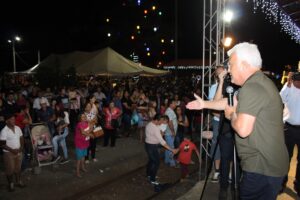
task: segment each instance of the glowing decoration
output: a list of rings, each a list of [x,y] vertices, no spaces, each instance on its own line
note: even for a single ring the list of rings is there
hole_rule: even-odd
[[[173,43],[174,43],[174,39],[171,39],[170,42]]]
[[[151,53],[149,52],[148,51],[147,56],[151,56]]]
[[[162,55],[165,55],[167,53],[164,51],[162,51]]]
[[[160,11],[158,13],[160,17],[162,14],[162,12]]]
[[[164,43],[166,41],[163,39],[161,39],[161,43]]]
[[[135,38],[135,36],[133,34],[131,37],[131,40],[134,40]]]
[[[147,43],[144,43],[144,46],[147,46]]]
[[[150,51],[150,48],[148,47],[147,46],[146,51]]]
[[[139,24],[138,26],[137,24],[136,29],[139,30],[140,28]]]
[[[140,6],[141,4],[141,0],[137,0],[137,5]]]
[[[156,6],[152,6],[152,9],[153,11],[156,10]]]
[[[141,31],[136,32],[139,34],[141,34]]]
[[[161,60],[160,62],[159,60],[158,65],[161,66],[162,64]]]
[[[154,27],[153,30],[155,32],[157,32],[158,28],[156,27]]]
[[[111,37],[111,33],[107,33],[107,37]]]
[[[109,23],[110,21],[109,17],[108,19],[107,17],[106,22]]]
[[[272,24],[279,23],[281,26],[281,30],[292,37],[290,38],[296,42],[296,43],[300,44],[300,28],[295,24],[290,16],[283,11],[275,0],[252,0],[254,5],[254,12],[255,14],[259,7],[261,11],[266,14],[266,19],[268,19]],[[245,1],[248,2],[248,0]]]
[[[144,10],[144,13],[145,15],[148,14],[148,10]]]
[[[144,18],[146,19],[147,17],[145,14]]]

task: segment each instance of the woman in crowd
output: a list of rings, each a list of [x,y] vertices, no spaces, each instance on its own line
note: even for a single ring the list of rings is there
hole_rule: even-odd
[[[149,118],[148,113],[148,103],[149,101],[145,94],[141,91],[140,93],[140,97],[137,103],[137,111],[139,118],[138,127],[138,131],[141,143],[142,142],[144,142],[144,131],[145,127],[148,122]]]
[[[104,112],[105,117],[104,134],[104,144],[105,148],[108,144],[109,143],[109,139],[111,140],[110,145],[112,147],[116,146],[115,145],[116,139],[116,130],[118,127],[118,119],[121,115],[122,113],[120,109],[116,107],[115,106],[113,101],[111,101],[108,107],[104,108],[103,112]]]
[[[95,99],[96,100],[94,96],[90,96],[88,100],[88,103],[86,103],[84,112],[86,116],[90,127],[91,127],[94,129],[96,127],[97,121],[98,109],[95,103]],[[91,157],[94,162],[96,162],[98,161],[95,156],[96,148],[97,138],[91,138],[90,140],[90,144],[88,150],[86,158],[85,156],[85,161],[88,165],[89,161],[89,156],[91,153]]]
[[[81,178],[80,170],[84,171],[85,172],[87,171],[85,167],[84,159],[87,154],[87,150],[89,145],[89,139],[92,138],[93,138],[93,133],[92,135],[93,128],[89,126],[86,115],[83,113],[79,115],[80,118],[75,130],[75,139],[74,139],[76,151],[76,161],[77,159],[76,168],[76,173],[77,177]]]
[[[184,135],[189,126],[189,122],[187,116],[182,112],[182,108],[179,106],[177,106],[175,110],[176,115],[177,115],[178,126],[177,135],[176,133],[174,144],[175,148],[179,147],[179,145],[184,139]]]

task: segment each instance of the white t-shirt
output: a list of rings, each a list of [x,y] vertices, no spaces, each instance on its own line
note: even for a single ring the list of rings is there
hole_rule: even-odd
[[[6,125],[1,131],[0,136],[0,140],[5,141],[7,146],[13,149],[19,149],[21,146],[20,142],[20,138],[23,135],[21,129],[17,126],[15,126],[15,132],[14,132],[9,128]],[[8,152],[8,151],[3,149],[4,152]]]
[[[280,92],[280,95],[284,104],[287,106],[289,113],[289,115],[287,119],[285,120],[289,123],[293,125],[300,125],[300,89],[296,88],[292,83],[291,87],[287,87],[287,82],[283,87]]]
[[[165,113],[165,115],[167,115],[168,116],[170,121],[172,121],[175,133],[176,135],[178,126],[177,117],[174,111],[169,107],[168,107]],[[170,135],[172,134],[170,129],[169,126],[166,130],[166,135]]]

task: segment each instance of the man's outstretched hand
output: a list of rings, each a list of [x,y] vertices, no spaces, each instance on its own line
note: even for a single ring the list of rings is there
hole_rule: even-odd
[[[204,108],[204,103],[203,99],[198,96],[199,95],[194,94],[194,96],[196,99],[196,100],[189,102],[186,106],[187,109],[194,110],[200,110]]]

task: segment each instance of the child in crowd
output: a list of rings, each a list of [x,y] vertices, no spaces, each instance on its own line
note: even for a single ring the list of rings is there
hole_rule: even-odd
[[[94,137],[92,133],[93,129],[92,127],[89,127],[89,123],[88,123],[86,115],[83,113],[79,115],[80,117],[78,124],[76,126],[75,133],[75,137],[74,142],[75,140],[76,156],[77,163],[76,168],[76,173],[77,177],[81,178],[80,170],[84,171],[85,172],[87,171],[85,167],[85,157],[87,154],[87,150],[89,146],[89,138],[93,138]]]
[[[195,144],[190,141],[191,140],[185,137],[183,141],[181,143],[179,147],[179,151],[178,160],[180,164],[181,168],[181,180],[184,180],[184,178],[188,177],[189,173],[188,166],[191,162],[191,158],[193,151],[195,151],[197,155],[199,161],[200,163],[200,155],[198,150]]]

